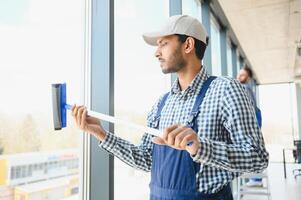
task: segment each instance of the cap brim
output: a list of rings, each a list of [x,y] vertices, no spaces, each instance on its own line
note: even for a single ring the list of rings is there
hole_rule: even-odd
[[[150,32],[152,33],[145,33],[142,35],[145,42],[150,45],[155,46],[159,45],[157,44],[157,40],[161,37],[168,36],[168,35],[172,35],[172,33],[155,32],[154,32]]]

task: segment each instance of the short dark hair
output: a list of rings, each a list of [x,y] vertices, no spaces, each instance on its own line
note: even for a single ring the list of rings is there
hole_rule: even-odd
[[[193,37],[192,37],[195,41],[195,45],[194,45],[197,58],[201,60],[203,59],[205,51],[207,46],[209,41],[209,37],[206,38],[206,42],[207,44],[206,44],[203,42]],[[190,38],[190,36],[179,34],[175,34],[178,36],[178,40],[182,43],[184,43],[189,36]]]
[[[246,65],[242,68],[242,69],[246,71],[247,72],[249,77],[252,78],[253,78],[253,70],[251,68]]]

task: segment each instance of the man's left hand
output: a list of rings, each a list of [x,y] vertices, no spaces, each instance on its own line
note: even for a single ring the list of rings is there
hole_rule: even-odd
[[[161,145],[167,145],[173,148],[180,150],[184,150],[188,151],[191,155],[195,155],[200,147],[200,141],[199,141],[197,133],[192,129],[188,127],[181,125],[176,124],[171,126],[170,126],[165,129],[162,137],[157,137],[153,138],[153,142],[156,144]],[[187,144],[192,143],[191,146]]]

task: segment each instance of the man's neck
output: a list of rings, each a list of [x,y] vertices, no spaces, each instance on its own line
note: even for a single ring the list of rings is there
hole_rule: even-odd
[[[181,91],[187,90],[186,89],[190,84],[196,76],[200,71],[202,68],[202,66],[200,62],[192,64],[189,65],[189,64],[185,67],[184,67],[182,71],[178,72],[177,73],[178,78],[179,82],[179,87],[180,85]]]

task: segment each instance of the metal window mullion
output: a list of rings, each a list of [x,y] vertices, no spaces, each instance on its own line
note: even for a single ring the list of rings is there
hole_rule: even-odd
[[[240,69],[243,68],[244,62],[244,58],[240,56],[239,57],[239,62],[240,66],[239,67]]]
[[[226,76],[228,74],[227,63],[227,33],[225,28],[221,28],[220,35],[220,39],[221,55],[221,69],[222,67],[221,71],[223,76]]]
[[[182,14],[182,0],[169,0],[169,16],[178,15]],[[171,85],[172,85],[174,81],[175,81],[177,77],[176,73],[172,73],[171,76]]]
[[[236,77],[237,73],[237,47],[233,44],[231,44],[232,48],[231,46],[232,57],[232,61],[233,77]]]
[[[202,23],[207,31],[208,36],[212,35],[211,34],[210,27],[210,8],[209,1],[203,1],[201,7],[202,5]],[[206,68],[209,74],[212,74],[212,69],[211,52],[211,43],[209,38],[209,43],[206,49],[205,54],[203,60],[203,64]]]
[[[91,110],[110,115],[114,115],[114,0],[92,0],[92,10],[91,53]],[[90,182],[89,186],[90,195],[89,200],[109,199],[110,200],[114,200],[114,162],[113,157],[103,150],[98,147],[99,142],[92,136],[90,147]],[[102,124],[105,129],[114,132],[113,125],[103,122]]]
[[[91,27],[92,9],[91,5],[92,1],[90,0],[86,0],[85,3],[85,23],[84,46],[84,63],[85,69],[84,74],[85,72],[84,95],[84,102],[86,106],[90,108],[91,76],[90,69],[91,71]],[[80,156],[81,160],[80,169],[82,169],[81,177],[79,183],[80,190],[79,196],[80,194],[79,198],[85,200],[89,200],[90,198],[90,178],[89,180],[90,174],[90,138],[87,134],[83,134],[82,144],[81,144],[83,151],[81,151]]]

